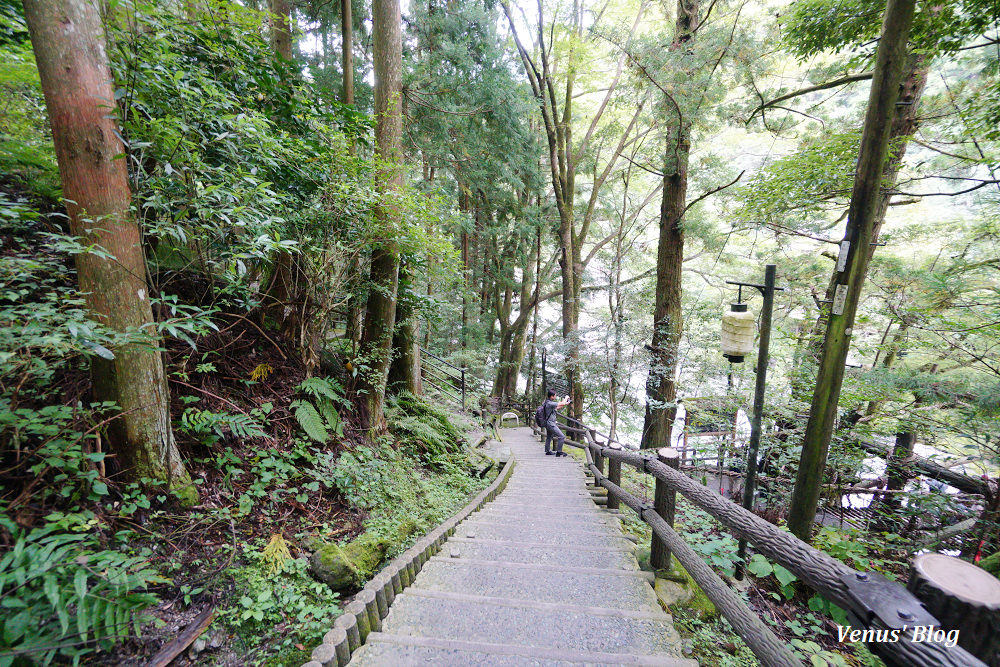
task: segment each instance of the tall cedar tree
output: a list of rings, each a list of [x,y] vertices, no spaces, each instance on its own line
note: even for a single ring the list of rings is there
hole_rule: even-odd
[[[114,116],[114,94],[106,54],[105,40],[96,3],[81,0],[26,0],[24,8],[43,89],[72,233],[110,253],[110,259],[84,252],[75,258],[80,287],[95,318],[116,332],[143,332],[151,340],[120,345],[114,351],[114,360],[95,359],[91,367],[96,400],[116,402],[122,413],[109,427],[108,444],[123,475],[128,478],[161,480],[188,502],[197,501],[197,493],[181,459],[173,437],[169,408],[169,392],[155,333],[139,227],[130,207],[131,199],[123,147]]]
[[[829,446],[837,413],[838,403],[856,313],[867,272],[877,213],[880,204],[882,177],[888,155],[892,125],[907,53],[906,45],[914,14],[915,0],[889,0],[886,9],[862,137],[844,241],[848,244],[844,270],[839,272],[814,391],[795,484],[791,498],[788,524],[791,531],[802,540],[810,541]]]
[[[684,220],[688,182],[688,168],[692,119],[684,115],[676,103],[668,104],[675,112],[676,117],[668,126],[665,156],[657,257],[657,270],[652,343],[650,347],[650,366],[646,386],[647,400],[641,448],[667,447],[676,411],[676,372],[680,341],[683,331],[683,318],[681,299],[684,244]],[[699,27],[699,0],[678,0],[674,37],[670,49],[675,50],[690,48]]]
[[[361,341],[361,354],[368,367],[361,377],[359,388],[364,409],[362,415],[368,427],[377,433],[385,428],[384,397],[391,355],[399,279],[400,253],[396,238],[401,222],[396,198],[403,185],[403,173],[400,165],[402,154],[402,63],[401,12],[398,0],[374,0],[373,5],[373,54],[375,81],[374,109],[376,118],[375,140],[379,174],[376,180],[381,202],[376,206],[376,216],[382,228],[382,238],[372,251],[370,274],[370,288]]]

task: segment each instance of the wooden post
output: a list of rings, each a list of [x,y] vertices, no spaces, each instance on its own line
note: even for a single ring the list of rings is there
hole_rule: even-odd
[[[655,488],[654,501],[654,510],[671,528],[673,527],[676,501],[676,492],[669,488],[666,483],[661,480],[657,479]],[[651,541],[651,554],[650,559],[652,567],[656,570],[670,570],[670,552],[667,546],[654,534]],[[665,447],[657,450],[657,457],[659,461],[675,469],[679,468],[679,453],[674,448]]]
[[[605,474],[605,457],[598,452],[600,451],[594,451],[594,463],[602,475]],[[600,446],[600,444],[597,440],[595,429],[587,429],[592,442],[596,445]]]
[[[958,645],[990,665],[1000,665],[1000,580],[981,568],[966,561],[939,553],[924,553],[914,559],[907,587],[939,621],[947,639],[956,636]]]
[[[614,458],[608,458],[608,478],[610,482],[621,487],[621,461]],[[607,503],[606,508],[610,510],[620,508],[620,503],[619,498],[613,494],[609,493],[607,497]],[[618,443],[609,443],[608,448],[616,450],[620,450],[622,446]]]

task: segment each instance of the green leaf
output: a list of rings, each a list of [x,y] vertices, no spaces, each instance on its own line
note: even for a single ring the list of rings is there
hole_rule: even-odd
[[[5,644],[10,645],[14,643],[24,635],[32,619],[31,610],[26,609],[15,615],[7,619],[4,624],[3,638]]]
[[[781,565],[775,564],[773,568],[775,576],[783,587],[787,586],[799,578]]]
[[[759,578],[763,578],[773,573],[773,568],[766,558],[760,554],[755,554],[745,569]]]
[[[295,400],[289,406],[295,410],[295,417],[305,433],[312,439],[318,443],[325,444],[329,439],[329,434],[322,418],[311,403],[307,401]]]

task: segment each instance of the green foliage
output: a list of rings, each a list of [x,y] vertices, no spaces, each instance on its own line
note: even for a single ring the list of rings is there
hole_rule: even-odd
[[[14,7],[0,3],[0,182],[8,179],[34,196],[53,202],[59,198],[60,183],[39,79],[23,18]]]
[[[432,470],[425,470],[415,452],[402,448],[397,449],[383,438],[372,447],[359,447],[336,456],[331,453],[319,454],[311,474],[318,479],[329,480],[349,505],[367,512],[369,517],[365,523],[366,535],[375,540],[384,538],[390,540],[389,558],[406,548],[406,543],[399,540],[401,534],[422,534],[452,514],[464,504],[470,496],[488,484],[489,480],[471,474],[472,464],[464,454],[440,455]]]
[[[776,160],[755,175],[746,186],[741,187],[738,195],[742,203],[738,214],[741,218],[758,223],[773,222],[815,233],[824,231],[829,224],[821,215],[817,223],[816,214],[840,207],[850,197],[860,140],[860,133],[852,131],[838,134],[822,134],[806,141],[796,153]]]
[[[772,564],[765,557],[760,554],[754,554],[745,569],[759,578],[764,578],[773,574],[778,582],[782,592],[786,599],[791,599],[795,594],[794,582],[798,581],[798,577],[782,566],[778,564]]]
[[[331,430],[339,437],[343,437],[343,425],[338,410],[337,405],[350,406],[350,402],[346,399],[342,388],[335,378],[310,377],[303,381],[295,390],[311,397],[311,401],[305,400],[293,400],[289,407],[294,410],[295,417],[304,432],[313,440],[321,444],[327,443]]]
[[[673,614],[674,622],[682,633],[689,635],[693,650],[699,664],[705,667],[757,667],[760,663],[749,648],[723,618],[712,618],[706,619],[682,610]]]
[[[418,454],[426,463],[434,465],[440,457],[456,452],[461,448],[462,436],[442,409],[410,394],[403,393],[389,399],[386,408],[386,414],[392,434],[399,440],[401,446]]]
[[[238,438],[250,438],[267,437],[261,425],[249,414],[231,414],[223,412],[213,412],[192,407],[188,407],[181,416],[179,425],[180,429],[196,436],[214,436],[211,441],[216,441],[224,437],[227,432]]]
[[[126,556],[118,551],[101,549],[90,531],[96,521],[91,514],[64,515],[54,514],[43,527],[25,530],[6,517],[0,517],[0,524],[12,537],[13,545],[0,560],[0,606],[3,610],[3,633],[0,642],[0,666],[12,665],[18,653],[48,665],[58,656],[78,664],[83,656],[94,653],[96,646],[107,648],[117,641],[139,631],[142,611],[158,602],[157,597],[147,592],[150,585],[165,582],[144,558]]]
[[[103,495],[108,493],[95,468],[106,456],[90,447],[100,418],[115,407],[111,403],[66,405],[61,399],[60,381],[66,372],[84,366],[90,357],[111,358],[114,346],[135,338],[113,333],[90,318],[83,295],[67,281],[67,252],[90,252],[104,258],[102,250],[84,246],[74,237],[44,232],[39,228],[38,215],[21,203],[12,202],[0,194],[0,226],[10,240],[0,266],[0,451],[21,453],[8,472],[27,470],[40,493],[35,502],[44,502],[50,494],[63,498],[86,494]]]
[[[280,568],[275,571],[273,554],[268,553],[268,546],[259,542],[243,553],[248,563],[226,570],[238,590],[231,605],[219,611],[218,618],[221,623],[255,645],[264,640],[271,650],[288,651],[296,644],[315,645],[331,626],[332,620],[341,613],[338,594],[323,583],[315,580],[308,574],[308,562],[304,559],[284,557]]]

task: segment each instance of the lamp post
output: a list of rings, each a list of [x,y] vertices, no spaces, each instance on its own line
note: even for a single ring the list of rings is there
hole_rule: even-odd
[[[774,296],[774,292],[783,288],[775,287],[776,265],[768,264],[765,268],[765,280],[763,285],[733,281],[725,281],[729,284],[756,288],[763,294],[763,301],[761,315],[759,345],[757,362],[755,391],[750,440],[747,447],[746,478],[744,488],[743,507],[752,512],[755,492],[758,461],[758,451],[761,437],[762,417],[768,360]],[[739,542],[735,574],[737,579],[742,580],[746,555],[746,540],[742,538]],[[734,362],[742,362],[742,356],[727,354],[724,346],[723,353]],[[738,360],[732,357],[739,356]]]

